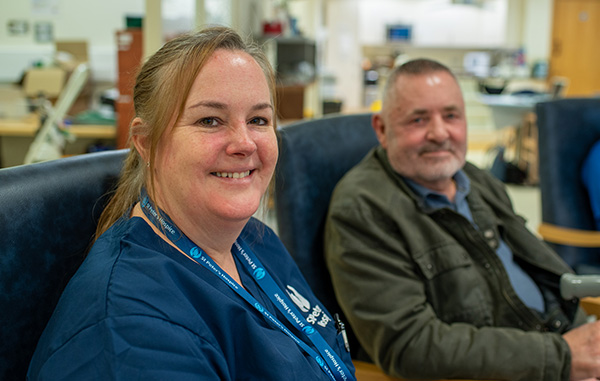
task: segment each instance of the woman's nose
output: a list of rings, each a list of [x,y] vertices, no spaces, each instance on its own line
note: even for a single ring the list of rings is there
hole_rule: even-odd
[[[229,143],[227,149],[228,154],[236,155],[234,154],[242,155],[248,155],[256,151],[257,147],[256,143],[252,137],[251,132],[246,124],[247,123],[238,123],[231,128],[229,135]]]

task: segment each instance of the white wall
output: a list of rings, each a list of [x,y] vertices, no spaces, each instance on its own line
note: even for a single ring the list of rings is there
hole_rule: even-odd
[[[552,28],[553,8],[553,0],[527,0],[524,11],[523,36],[523,41],[528,59],[532,63],[538,60],[549,60],[551,51]]]
[[[482,46],[486,47],[503,46],[505,42],[507,4],[505,0],[487,0],[482,7],[477,6],[454,4],[449,0],[427,0],[423,1],[405,0],[371,0],[359,2],[359,25],[362,44],[385,44],[385,27],[389,24],[408,24],[413,26],[413,36],[412,43],[421,46],[442,46],[475,47]]]
[[[508,0],[508,11],[506,37],[506,43],[507,47],[516,48],[524,48],[527,60],[530,64],[538,60],[546,60],[550,59],[553,9],[553,0]]]
[[[362,103],[362,79],[361,62],[362,58],[361,47],[367,45],[386,45],[385,33],[387,24],[408,24],[413,26],[413,36],[412,45],[421,47],[490,48],[502,47],[506,45],[506,36],[508,5],[507,0],[488,0],[483,7],[453,4],[450,0],[328,0],[327,4],[327,24],[329,40],[325,61],[326,69],[337,74],[337,96],[344,102],[345,108],[350,110],[360,108]]]
[[[361,45],[382,41],[386,23],[415,22],[415,39],[422,45],[476,45],[482,41],[488,41],[491,46],[503,42],[510,47],[524,46],[529,60],[548,59],[550,46],[552,0],[488,0],[486,7],[480,10],[467,6],[449,6],[450,0],[290,0],[290,9],[300,18],[299,23],[308,35],[324,45],[322,52],[327,71],[336,73],[338,77],[338,94],[349,106],[358,107],[361,102]],[[30,0],[0,0],[0,82],[14,82],[34,60],[51,60],[54,48],[53,43],[39,43],[35,41],[34,24],[39,21],[48,21],[54,24],[55,39],[87,39],[93,74],[96,81],[116,81],[116,55],[115,32],[125,27],[125,14],[143,14],[145,0],[108,0],[96,1],[74,0],[49,0],[37,2]],[[261,27],[258,19],[272,4],[273,0],[230,0],[222,2],[239,7],[234,16],[240,19],[235,23],[243,32],[250,33]],[[12,20],[25,20],[30,29],[24,36],[9,36],[7,23]],[[51,12],[39,12],[33,8],[33,4],[56,4],[56,10]],[[321,30],[320,17],[328,28]]]
[[[385,24],[413,24],[413,37],[412,46],[435,48],[477,49],[516,48],[524,47],[529,64],[536,59],[549,59],[552,16],[552,0],[486,0],[482,7],[452,4],[451,0],[327,0],[326,23],[329,40],[327,44],[324,64],[327,71],[335,73],[337,79],[336,94],[350,110],[362,107],[362,96],[361,47],[367,45],[385,45]]]
[[[116,81],[116,53],[115,32],[126,27],[125,15],[144,15],[144,0],[109,0],[95,1],[73,0],[50,0],[37,2],[29,0],[0,0],[0,58],[0,82],[12,82],[17,80],[25,69],[35,60],[51,60],[54,50],[53,42],[40,43],[36,41],[34,28],[37,22],[52,22],[55,40],[79,40],[84,39],[88,41],[90,62],[94,79],[105,81]],[[8,35],[7,23],[12,20],[22,20],[28,23],[29,29],[26,34],[19,36]],[[34,8],[34,4],[50,4],[48,8],[39,9]]]
[[[326,11],[327,38],[325,44],[324,65],[324,70],[334,76],[336,81],[335,90],[336,98],[342,100],[345,110],[360,107],[363,87],[362,85],[361,52],[360,48],[361,42],[358,25],[359,15],[359,1],[347,0],[328,0]]]

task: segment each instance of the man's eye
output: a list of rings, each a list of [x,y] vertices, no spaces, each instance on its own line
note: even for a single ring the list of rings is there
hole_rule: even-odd
[[[198,120],[196,123],[202,126],[210,127],[217,126],[218,124],[218,122],[216,118],[210,117],[206,117],[208,118],[203,118]]]

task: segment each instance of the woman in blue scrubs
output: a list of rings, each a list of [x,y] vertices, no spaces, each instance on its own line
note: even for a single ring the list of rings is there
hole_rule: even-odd
[[[141,67],[134,90],[135,117],[130,126],[131,148],[118,187],[99,224],[96,242],[82,266],[70,281],[39,343],[29,368],[28,379],[275,380],[354,380],[354,370],[342,334],[329,312],[317,300],[279,239],[269,228],[253,218],[272,178],[277,160],[275,81],[273,71],[261,50],[245,43],[232,29],[216,27],[175,38],[166,44]]]

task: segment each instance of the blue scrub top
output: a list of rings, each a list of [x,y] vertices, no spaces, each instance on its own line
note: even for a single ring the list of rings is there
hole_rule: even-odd
[[[288,336],[268,323],[262,315],[206,268],[190,260],[155,234],[142,218],[123,218],[102,235],[66,288],[49,323],[40,340],[29,369],[28,379],[92,379],[231,380],[329,380],[316,362],[311,358]],[[353,374],[354,368],[330,314],[313,294],[296,265],[274,232],[257,220],[251,219],[240,236],[251,248],[282,290],[290,295],[304,316],[340,356]],[[302,336],[279,311],[247,272],[238,264],[243,286],[261,303],[298,336]]]
[[[587,156],[582,166],[581,175],[583,183],[587,190],[590,203],[596,225],[596,230],[600,230],[600,140],[594,144],[594,145],[587,155]]]

